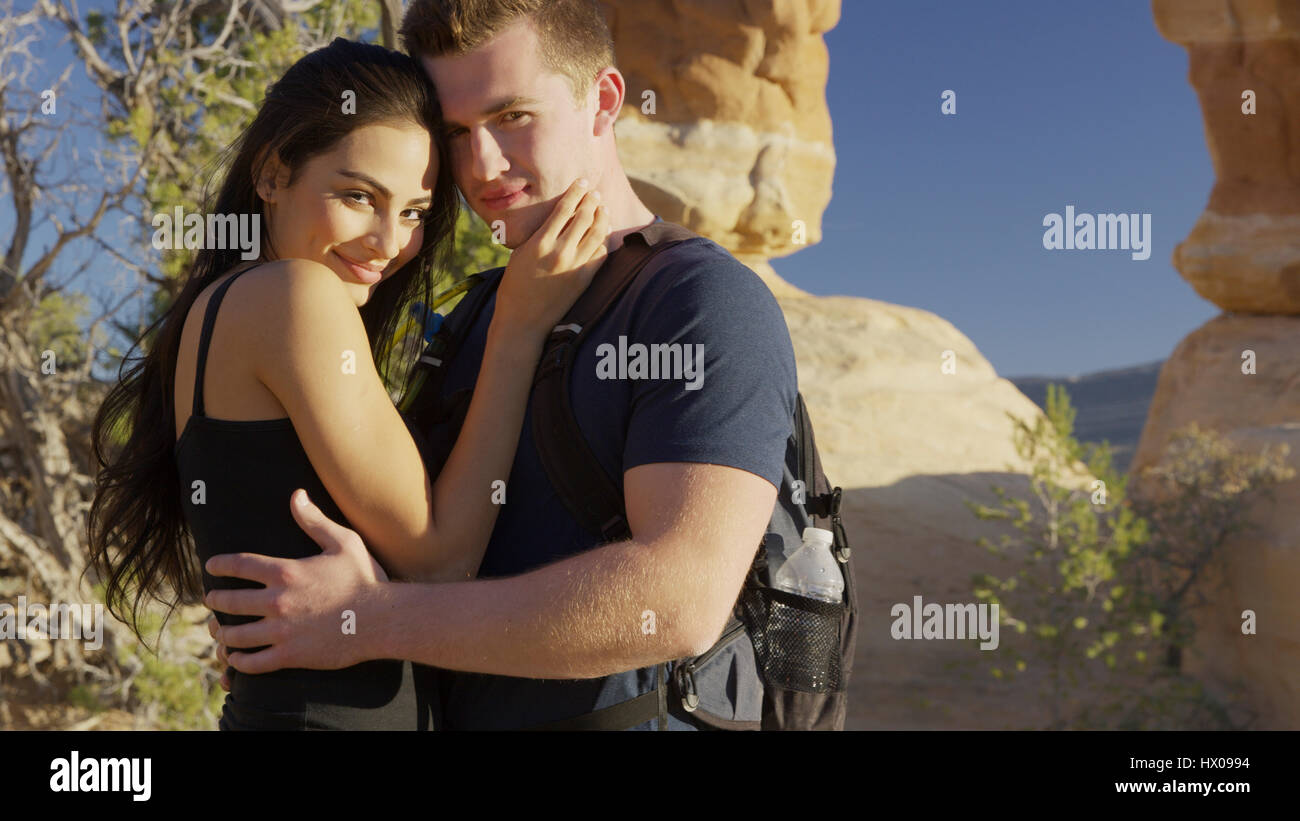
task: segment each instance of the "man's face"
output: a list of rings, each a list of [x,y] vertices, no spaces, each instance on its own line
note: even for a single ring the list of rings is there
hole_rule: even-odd
[[[499,219],[505,224],[505,244],[512,249],[525,242],[550,214],[556,199],[579,177],[586,176],[595,187],[600,183],[593,164],[594,89],[589,94],[586,108],[577,108],[569,80],[543,66],[532,24],[524,18],[479,48],[462,56],[424,57],[421,61],[437,89],[448,134],[454,179],[472,209],[490,226]]]

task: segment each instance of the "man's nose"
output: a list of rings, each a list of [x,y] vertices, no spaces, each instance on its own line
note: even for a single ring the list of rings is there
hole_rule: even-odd
[[[496,178],[508,170],[509,164],[506,160],[498,142],[490,130],[485,128],[480,128],[472,132],[471,139],[471,170],[475,179],[482,181],[490,181]]]

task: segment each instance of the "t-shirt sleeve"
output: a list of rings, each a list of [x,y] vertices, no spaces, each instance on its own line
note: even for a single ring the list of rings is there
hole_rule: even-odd
[[[698,243],[682,261],[674,261],[654,277],[642,295],[628,341],[629,351],[637,342],[666,362],[664,351],[680,352],[684,363],[683,378],[635,380],[622,469],[662,462],[689,462],[725,465],[752,472],[779,488],[796,399],[797,379],[794,355],[785,319],[773,295],[757,275],[713,243]]]

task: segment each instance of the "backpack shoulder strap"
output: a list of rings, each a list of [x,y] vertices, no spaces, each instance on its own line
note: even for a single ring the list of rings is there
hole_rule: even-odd
[[[611,255],[587,289],[557,326],[546,343],[532,393],[533,439],[547,476],[567,508],[583,528],[609,542],[630,536],[620,482],[609,476],[589,446],[577,422],[570,399],[569,380],[577,350],[601,317],[620,299],[637,276],[647,269],[652,259],[669,248],[699,235],[673,223],[659,222],[626,236],[623,246]]]
[[[841,563],[847,563],[851,550],[841,519],[842,489],[830,485],[822,466],[810,417],[803,396],[801,392],[797,396],[794,434],[798,453],[800,477],[805,484],[806,496],[805,508],[813,519],[814,525],[821,526],[829,520],[834,538],[833,551]]]

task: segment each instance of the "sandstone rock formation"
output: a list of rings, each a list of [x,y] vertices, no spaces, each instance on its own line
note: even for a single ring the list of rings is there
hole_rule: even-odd
[[[830,62],[822,35],[839,21],[840,0],[776,0],[681,3],[670,0],[602,0],[614,38],[618,63],[627,80],[627,100],[617,127],[620,153],[637,192],[654,211],[718,241],[738,256],[757,260],[786,255],[821,239],[820,218],[829,201],[835,160],[825,90]]]
[[[827,471],[845,487],[885,487],[911,476],[1005,470],[1009,464],[1021,464],[1011,439],[1011,424],[1006,412],[1029,421],[1039,415],[1039,408],[997,373],[969,339],[947,321],[928,311],[858,297],[779,297],[796,352],[800,386],[814,418]],[[952,351],[955,373],[944,373],[941,368],[944,351]]]
[[[1190,65],[1189,78],[1201,101],[1208,145],[1217,178],[1204,214],[1174,255],[1174,265],[1200,295],[1227,311],[1300,315],[1300,6],[1289,0],[1153,0],[1156,25],[1163,36],[1187,48]]]
[[[1154,17],[1163,36],[1188,48],[1192,81],[1200,97],[1217,180],[1204,215],[1174,254],[1174,264],[1203,297],[1234,313],[1215,318],[1184,339],[1165,364],[1131,470],[1137,478],[1143,468],[1159,463],[1172,432],[1191,421],[1216,431],[1243,449],[1258,451],[1261,445],[1284,443],[1292,448],[1290,467],[1299,467],[1300,425],[1300,165],[1300,7],[1284,0],[1153,0]],[[1300,618],[1295,591],[1300,579],[1300,479],[1279,486],[1275,504],[1254,503],[1251,514],[1258,530],[1227,543],[1222,587],[1196,615],[1199,629],[1186,666],[1217,685],[1241,683],[1262,729],[1300,728]],[[1242,611],[1256,612],[1258,635],[1242,635]],[[1256,92],[1257,114],[1242,113],[1244,89]],[[1255,352],[1255,374],[1243,373],[1244,351]]]
[[[1197,624],[1197,642],[1186,656],[1185,666],[1223,693],[1240,686],[1263,729],[1300,728],[1300,599],[1294,590],[1300,579],[1300,480],[1279,485],[1273,500],[1255,499],[1247,518],[1258,529],[1230,540],[1224,547],[1225,563],[1206,578],[1202,588],[1210,601],[1193,614]],[[1148,419],[1133,462],[1134,474],[1159,462],[1172,433],[1192,422],[1223,434],[1236,449],[1257,454],[1267,445],[1285,444],[1291,449],[1287,464],[1300,475],[1300,323],[1296,317],[1223,314],[1184,338],[1163,367]],[[1257,635],[1242,635],[1242,612],[1249,609],[1256,613]],[[1243,373],[1242,351],[1255,352],[1255,374]]]
[[[777,294],[795,346],[800,387],[807,401],[828,477],[845,488],[844,509],[860,591],[860,616],[855,673],[850,688],[849,729],[1025,729],[1044,725],[1033,681],[996,682],[990,676],[982,653],[967,643],[892,640],[890,607],[920,594],[929,602],[971,601],[971,576],[977,572],[1005,572],[974,540],[997,532],[965,508],[966,499],[997,505],[989,485],[1003,485],[1014,495],[1026,498],[1028,467],[1014,450],[1008,413],[1032,423],[1040,409],[995,371],[970,340],[947,321],[928,311],[860,298]],[[941,371],[944,351],[955,354],[955,374]],[[1015,639],[1004,629],[1000,639],[1005,650]]]
[[[1198,219],[1189,236],[1175,248],[1173,263],[1200,295],[1226,311],[1300,315],[1300,214],[1264,213],[1228,215],[1207,209]]]

